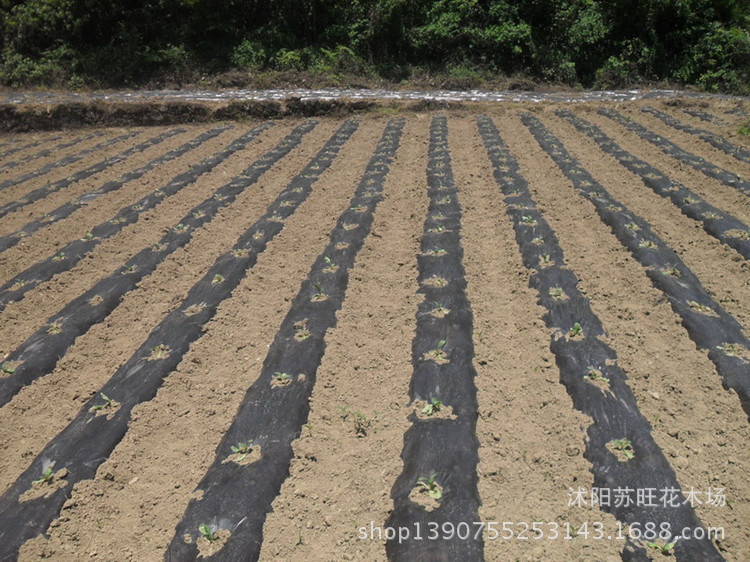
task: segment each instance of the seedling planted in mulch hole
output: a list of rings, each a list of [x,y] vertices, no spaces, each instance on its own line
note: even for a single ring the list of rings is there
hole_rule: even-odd
[[[425,508],[426,511],[432,511],[440,506],[440,501],[443,496],[443,488],[436,480],[436,474],[433,473],[429,476],[423,476],[418,479],[415,487],[409,495],[409,499],[413,502],[418,504]]]
[[[151,354],[148,360],[158,360],[163,359],[168,357],[171,351],[171,350],[167,345],[163,344],[159,344],[159,345],[151,349]]]
[[[223,276],[219,274],[215,274],[211,282],[213,284],[219,284],[223,282],[224,281],[224,277]]]
[[[326,266],[322,271],[326,273],[335,273],[339,268],[337,265],[336,266],[328,256],[324,256],[324,261],[326,265]]]
[[[69,472],[66,468],[62,468],[54,473],[54,462],[48,460],[43,464],[43,468],[39,478],[32,481],[32,485],[30,489],[25,492],[19,497],[19,501],[24,502],[43,497],[47,497],[51,495],[58,489],[66,485],[65,478],[68,476]]]
[[[48,334],[52,335],[56,335],[62,332],[62,322],[58,321],[55,321],[48,327],[47,332]]]
[[[442,248],[437,248],[439,249],[434,249],[428,250],[423,253],[423,255],[433,257],[438,257],[448,254],[447,250],[446,250]]]
[[[586,374],[584,374],[583,378],[598,387],[604,389],[609,389],[610,379],[602,373],[602,371],[594,367],[590,366],[587,369]]]
[[[299,341],[303,341],[310,337],[310,333],[307,327],[308,319],[304,319],[299,321],[295,322],[294,327],[295,332],[294,336],[295,340]]]
[[[440,340],[437,345],[436,348],[424,354],[425,359],[431,360],[438,364],[444,364],[449,363],[448,354],[445,350],[446,340]]]
[[[540,256],[539,261],[540,267],[544,268],[549,267],[553,265],[553,261],[552,263],[551,258],[548,254],[544,254]]]
[[[738,238],[746,241],[750,241],[750,232],[745,230],[737,229],[732,229],[725,232],[725,235],[734,238]]]
[[[724,352],[727,356],[736,357],[746,362],[750,362],[750,350],[744,346],[740,344],[732,343],[723,343],[722,345],[716,346],[717,349]]]
[[[434,287],[444,287],[448,285],[448,281],[444,278],[439,276],[433,276],[423,282],[426,285]]]
[[[21,365],[21,361],[7,361],[0,364],[0,379],[6,376],[13,375],[16,371],[17,367]]]
[[[583,336],[582,326],[579,322],[575,322],[569,332],[568,335],[569,338],[575,338],[579,336]]]
[[[191,316],[199,313],[207,307],[206,303],[201,303],[197,304],[191,305],[182,312],[186,316]]]
[[[432,419],[456,419],[451,406],[446,406],[439,398],[433,398],[429,401],[419,400],[415,400],[413,404],[414,410],[418,418],[423,420]]]
[[[655,550],[659,554],[666,556],[670,556],[674,554],[674,547],[676,543],[674,541],[669,543],[663,544],[655,542],[647,542],[646,545],[649,548]]]
[[[204,558],[209,557],[219,552],[226,544],[231,534],[229,530],[223,529],[219,529],[217,525],[205,523],[200,525],[198,529],[200,536],[196,542],[199,553],[199,558]],[[186,542],[190,542],[188,534],[185,538]]]
[[[667,266],[669,267],[662,268],[661,271],[664,275],[675,277],[681,277],[681,274],[679,270],[674,266]]]
[[[311,298],[311,302],[321,302],[327,300],[328,296],[322,292],[322,287],[317,283],[312,283],[315,290],[315,294]]]
[[[95,405],[90,408],[89,411],[95,413],[96,416],[107,415],[107,419],[111,419],[114,414],[120,407],[120,403],[113,400],[104,393],[100,393],[100,397],[103,402]]]
[[[439,303],[435,302],[436,303],[432,303],[434,307],[428,312],[433,316],[437,318],[443,318],[450,313],[450,309],[443,306]]]
[[[221,463],[233,462],[240,465],[248,465],[260,459],[261,453],[261,448],[253,443],[249,441],[247,442],[239,442],[235,445],[231,445],[229,449],[233,452]]]
[[[635,452],[629,439],[622,438],[611,441],[607,444],[607,449],[616,456],[620,462],[625,462],[634,458],[635,456]]]
[[[292,382],[292,377],[288,373],[276,371],[271,380],[271,386],[275,388],[286,386]]]
[[[718,317],[718,314],[711,308],[701,304],[696,301],[690,301],[687,302],[691,309],[704,315]]]
[[[549,290],[549,295],[553,298],[557,300],[565,300],[569,297],[565,294],[561,287],[554,287]]]

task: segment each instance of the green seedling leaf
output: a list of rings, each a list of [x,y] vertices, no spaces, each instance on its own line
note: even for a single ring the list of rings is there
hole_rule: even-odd
[[[219,538],[215,528],[206,524],[201,524],[199,527],[199,531],[202,537],[203,537],[210,542],[214,542]]]

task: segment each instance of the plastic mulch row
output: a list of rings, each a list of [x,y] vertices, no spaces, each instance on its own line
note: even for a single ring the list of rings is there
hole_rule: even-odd
[[[650,425],[640,412],[624,371],[618,364],[616,352],[603,341],[605,333],[601,322],[579,290],[577,277],[565,264],[563,252],[554,232],[537,207],[517,164],[489,117],[479,116],[478,127],[494,169],[494,175],[504,197],[508,215],[512,223],[524,266],[532,272],[529,284],[539,292],[538,304],[546,309],[545,322],[553,331],[550,343],[560,374],[560,380],[573,400],[574,407],[591,418],[593,422],[588,428],[584,456],[591,463],[595,489],[599,489],[600,508],[628,525],[656,522],[658,530],[666,522],[672,534],[702,526],[692,507],[684,502],[675,473],[652,436]],[[684,541],[678,540],[673,550],[678,560],[723,560],[709,539]],[[628,538],[621,553],[623,560],[648,560],[646,547]],[[669,490],[654,507],[636,500],[636,491],[646,489]],[[622,502],[614,501],[616,490],[625,491]]]
[[[132,134],[128,133],[104,141],[94,146],[79,152],[75,154],[64,157],[56,161],[45,165],[35,170],[14,178],[0,182],[0,190],[21,184],[32,179],[40,177],[57,168],[73,164],[86,156],[118,143],[133,136]]]
[[[77,337],[83,334],[92,326],[104,320],[120,303],[122,297],[133,289],[172,253],[188,244],[195,230],[213,219],[220,209],[228,205],[248,187],[252,185],[279,160],[300,143],[302,138],[315,126],[315,122],[306,122],[295,129],[280,143],[247,168],[243,173],[218,189],[215,194],[196,206],[160,239],[157,243],[138,252],[123,267],[98,281],[93,287],[68,303],[18,348],[9,355],[0,367],[6,376],[0,378],[0,406],[4,405],[25,386],[51,371]]]
[[[403,470],[396,480],[391,492],[394,508],[385,525],[400,530],[399,538],[387,541],[386,552],[390,560],[483,560],[483,537],[472,528],[469,536],[454,536],[449,540],[441,536],[436,540],[417,540],[414,536],[426,536],[431,528],[443,529],[443,524],[478,521],[479,498],[477,469],[479,444],[475,433],[478,410],[474,380],[476,373],[472,363],[474,352],[472,337],[473,316],[467,296],[460,232],[462,214],[451,165],[446,118],[439,116],[434,118],[431,127],[427,171],[429,206],[418,260],[420,293],[425,297],[418,307],[416,333],[412,345],[413,372],[410,388],[411,401],[425,407],[410,414],[412,424],[405,434],[402,454]],[[427,498],[437,490],[440,496],[429,509],[412,500],[416,488]],[[438,415],[441,408],[450,408],[452,415],[448,417]],[[403,541],[406,531],[411,536]]]
[[[685,113],[706,122],[712,123],[718,125],[726,125],[726,123],[721,119],[709,113],[697,110],[685,109]]]
[[[615,110],[603,108],[597,112],[618,123],[659,148],[665,153],[679,161],[687,164],[706,175],[740,191],[750,197],[750,183],[738,175],[722,168],[702,158],[683,149],[674,143],[660,136],[638,123],[627,119]]]
[[[356,123],[347,122],[268,208],[263,216],[242,234],[232,249],[218,257],[206,274],[192,287],[179,307],[167,315],[151,332],[145,341],[131,357],[85,405],[68,426],[51,440],[30,466],[0,498],[0,560],[14,557],[25,541],[44,532],[56,516],[77,482],[94,477],[97,470],[125,435],[133,407],[153,398],[166,377],[175,369],[192,343],[201,337],[205,325],[214,315],[220,303],[228,298],[270,240],[282,230],[284,222],[308,196],[312,185],[335,158],[339,148],[357,127]],[[33,486],[32,482],[48,467],[52,462],[56,471],[64,470],[63,475],[55,476],[62,485],[47,496],[21,501],[21,496]],[[298,144],[303,136],[315,126],[315,122],[307,122],[298,128],[279,145],[283,149],[274,156],[279,156]],[[241,184],[258,175],[251,172],[238,180]],[[116,407],[102,396],[115,400]]]
[[[109,181],[99,187],[80,196],[74,200],[65,203],[56,209],[47,213],[41,218],[33,220],[26,224],[16,232],[0,237],[0,253],[14,246],[23,238],[31,235],[42,228],[66,218],[102,195],[116,191],[128,183],[136,180],[158,166],[173,160],[197,148],[205,142],[217,136],[232,127],[222,126],[207,131],[177,148],[166,153],[135,169],[122,174],[118,179]]]
[[[208,560],[257,560],[261,549],[263,524],[272,504],[288,474],[293,453],[292,442],[299,434],[309,415],[309,401],[316,379],[316,373],[325,352],[325,334],[336,325],[336,315],[345,297],[350,270],[371,229],[374,211],[381,200],[384,183],[401,138],[404,121],[399,119],[389,122],[356,190],[349,207],[339,218],[324,251],[315,261],[271,344],[259,377],[248,389],[232,422],[217,448],[215,459],[197,487],[201,498],[191,500],[166,553],[166,560],[192,560],[198,557],[199,526],[206,525],[215,532],[225,530],[231,533],[223,547],[216,552],[202,556]],[[246,464],[229,459],[239,443],[260,451],[258,459]]]
[[[737,159],[746,163],[750,163],[750,152],[737,145],[733,144],[727,139],[707,130],[695,127],[687,123],[683,122],[671,115],[651,107],[642,107],[641,111],[654,116],[672,128],[697,136],[707,143]]]
[[[689,335],[699,349],[707,349],[709,358],[715,365],[725,388],[735,390],[746,413],[750,416],[750,363],[741,357],[750,347],[750,342],[744,334],[741,325],[708,294],[697,277],[670,247],[654,233],[648,222],[630,211],[613,197],[569,154],[560,141],[543,126],[540,121],[529,114],[524,114],[521,119],[531,131],[539,144],[551,157],[581,195],[593,204],[601,220],[609,227],[620,242],[646,270],[647,274],[653,285],[664,293],[675,313],[679,315]]]
[[[60,140],[61,136],[56,136],[54,137],[50,137],[35,141],[29,143],[5,150],[4,152],[0,153],[0,160],[6,158],[11,155],[21,151],[36,147],[44,143]],[[17,145],[17,142],[12,143]]]
[[[9,202],[0,207],[0,218],[23,207],[36,202],[62,189],[102,171],[115,164],[119,163],[135,153],[142,152],[153,146],[157,145],[172,136],[186,131],[183,129],[172,129],[156,136],[144,142],[129,148],[115,156],[105,159],[83,170],[78,171],[70,176],[31,191],[18,200]],[[110,143],[127,139],[139,134],[139,132],[131,132],[111,140]]]
[[[86,255],[104,240],[113,236],[129,225],[138,221],[141,214],[155,207],[167,198],[177,193],[185,187],[194,183],[203,175],[207,173],[238,151],[243,149],[248,143],[273,125],[265,123],[240,136],[223,149],[194,165],[189,170],[174,177],[168,183],[142,198],[134,204],[122,208],[111,219],[94,227],[80,239],[73,240],[61,248],[53,255],[32,265],[8,281],[0,287],[0,312],[10,303],[21,300],[25,294],[40,284],[47,281],[57,274],[71,269]]]
[[[50,155],[57,151],[65,149],[90,139],[103,136],[105,133],[102,131],[101,131],[79,136],[73,139],[24,157],[18,160],[5,163],[0,166],[0,170],[5,169],[18,167],[19,165],[33,161]]]
[[[555,113],[568,121],[580,131],[586,134],[596,142],[603,151],[617,159],[619,163],[641,178],[642,182],[660,196],[667,198],[688,217],[700,222],[707,233],[735,250],[746,259],[750,259],[750,228],[737,218],[711,205],[697,194],[683,185],[673,180],[660,170],[624,150],[596,126],[566,110],[559,110]]]

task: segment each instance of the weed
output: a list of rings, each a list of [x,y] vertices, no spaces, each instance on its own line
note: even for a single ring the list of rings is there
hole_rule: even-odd
[[[582,335],[582,327],[580,323],[579,322],[575,322],[569,332],[569,337],[573,338]]]
[[[428,416],[430,416],[438,412],[442,409],[443,405],[442,401],[436,398],[434,398],[422,409],[422,413]]]
[[[219,284],[223,282],[224,281],[224,277],[223,276],[219,274],[215,274],[211,282],[213,284]]]
[[[219,539],[216,526],[205,524],[200,524],[198,529],[202,537],[211,543],[212,543]]]
[[[355,410],[352,414],[353,415],[354,425],[355,432],[357,436],[365,437],[369,428],[371,424],[371,420],[363,413]]]
[[[436,480],[436,474],[432,473],[429,477],[420,477],[417,481],[417,486],[426,491],[431,498],[435,500],[440,500],[443,494],[442,490]]]

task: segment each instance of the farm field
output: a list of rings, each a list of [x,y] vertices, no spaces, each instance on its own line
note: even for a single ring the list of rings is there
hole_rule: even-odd
[[[634,102],[484,104],[441,111],[377,110],[353,116],[39,132],[0,137],[0,560],[650,560],[747,560],[750,547],[750,137],[737,131],[749,119],[750,103],[727,100],[641,100]]]

